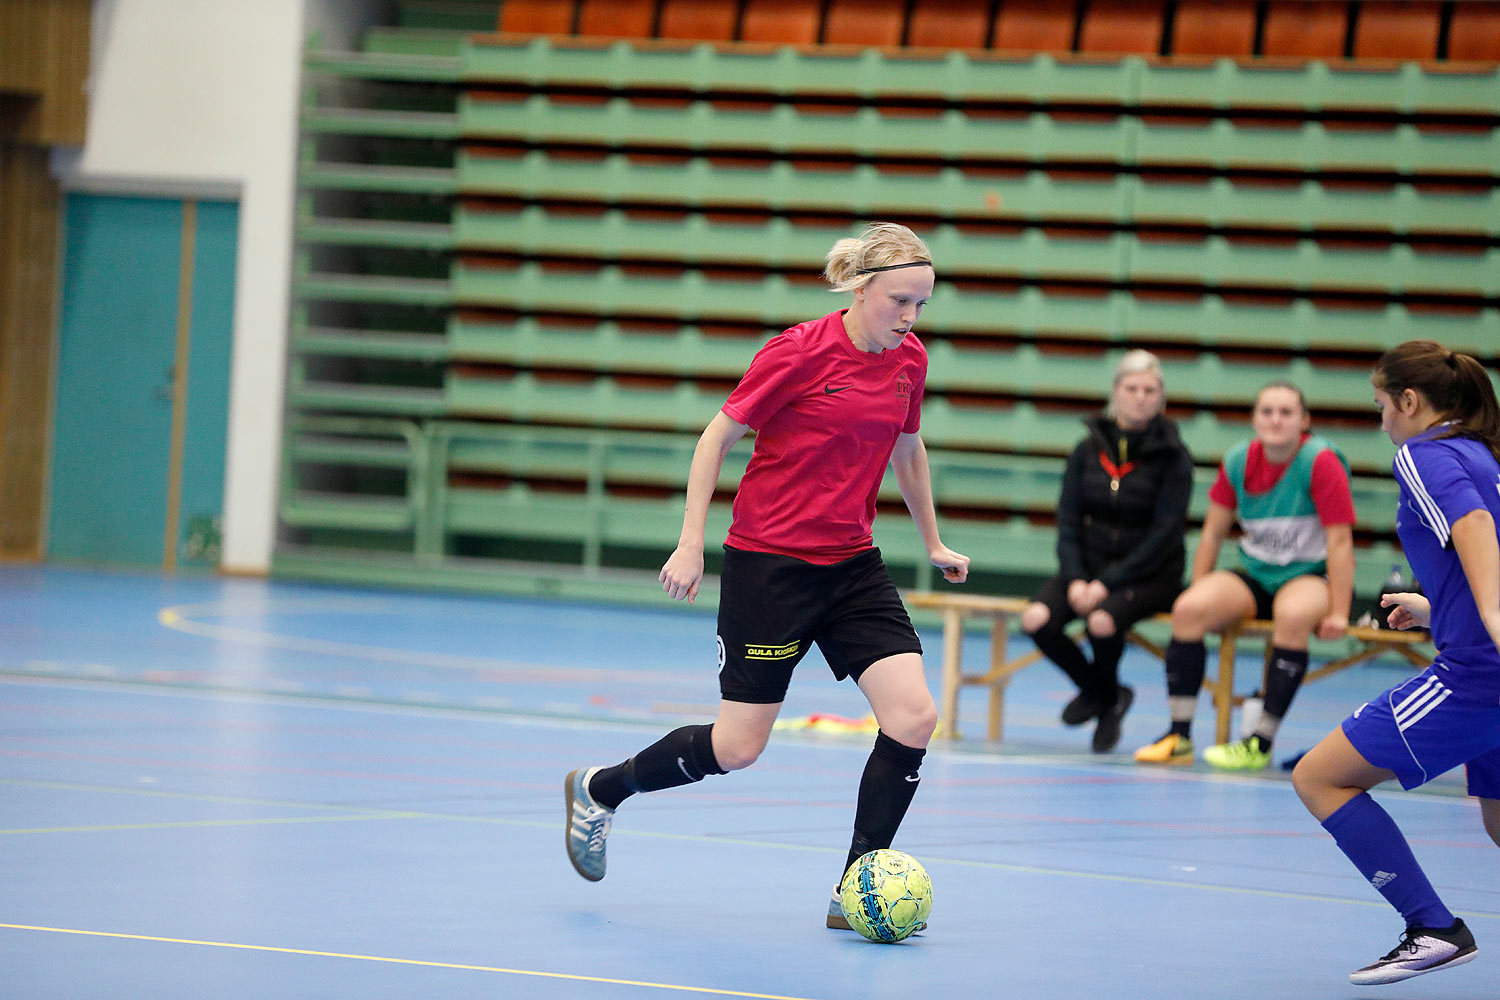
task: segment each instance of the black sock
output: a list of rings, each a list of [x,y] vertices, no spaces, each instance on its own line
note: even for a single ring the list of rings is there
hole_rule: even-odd
[[[1089,694],[1098,686],[1094,683],[1094,669],[1077,644],[1059,628],[1055,627],[1050,623],[1032,634],[1033,640],[1040,651],[1069,677],[1082,693]]]
[[[603,807],[614,809],[632,794],[681,786],[699,781],[709,774],[725,774],[713,753],[711,737],[713,725],[683,726],[619,765],[603,768],[590,779],[589,794]]]
[[[1165,672],[1169,697],[1188,697],[1197,698],[1206,672],[1206,648],[1202,640],[1191,642],[1174,639],[1170,642],[1164,654]]]
[[[1090,636],[1090,643],[1093,654],[1094,698],[1104,705],[1110,708],[1117,702],[1119,689],[1118,668],[1125,646],[1125,637],[1123,633],[1118,632],[1108,637]]]
[[[1283,719],[1304,679],[1308,668],[1309,655],[1307,650],[1290,650],[1278,646],[1273,648],[1270,662],[1267,670],[1262,712],[1279,720]]]
[[[853,834],[850,850],[840,877],[856,859],[867,852],[890,847],[919,784],[918,772],[926,751],[906,746],[880,732],[877,736],[860,783]]]
[[[1164,656],[1169,708],[1172,718],[1170,732],[1186,738],[1190,737],[1192,717],[1206,670],[1206,647],[1202,641],[1183,641],[1173,638],[1169,643]]]

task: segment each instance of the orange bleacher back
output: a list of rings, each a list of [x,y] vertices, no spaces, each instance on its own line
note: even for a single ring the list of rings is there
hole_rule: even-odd
[[[1072,52],[1077,14],[1076,5],[1045,0],[1003,0],[997,12],[991,46],[997,49],[1038,52]]]
[[[792,44],[815,44],[818,40],[821,16],[820,4],[815,0],[746,0],[742,24],[742,37],[744,41]]]
[[[660,37],[672,39],[692,39],[712,41],[726,41],[734,38],[737,16],[737,5],[734,0],[663,0],[660,19]]]
[[[1079,36],[1079,52],[1104,54],[1156,54],[1159,50],[1162,32],[1163,5],[1155,0],[1104,0],[1090,3],[1086,6]]]
[[[1171,46],[1173,55],[1247,57],[1253,54],[1256,29],[1256,3],[1251,0],[1183,0],[1177,6],[1174,20]]]
[[[847,44],[867,46],[893,47],[901,45],[904,28],[904,12],[902,6],[883,0],[830,0],[825,20],[823,41],[829,44]]]
[[[1404,59],[1431,60],[1436,58],[1442,10],[1442,4],[1435,2],[1364,2],[1359,7],[1354,29],[1353,56],[1363,59]]]
[[[918,47],[961,49],[985,48],[990,25],[990,0],[916,0],[911,13],[907,30],[907,45]]]
[[[580,35],[619,38],[651,38],[654,25],[655,7],[653,0],[581,0],[578,31]]]
[[[501,8],[498,26],[500,31],[505,32],[537,34],[569,34],[573,29],[573,22],[577,0],[506,0]]]
[[[1297,0],[1275,0],[1267,6],[1264,24],[1263,56],[1315,59],[1342,58],[1348,26],[1347,22],[1348,4],[1341,2],[1301,2]]]

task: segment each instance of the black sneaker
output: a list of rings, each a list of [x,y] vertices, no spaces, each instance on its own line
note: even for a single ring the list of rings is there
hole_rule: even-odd
[[[1133,702],[1133,689],[1121,684],[1117,690],[1117,696],[1113,705],[1099,715],[1091,746],[1094,753],[1108,753],[1114,750],[1121,737],[1123,718]]]
[[[1080,693],[1067,703],[1061,714],[1061,720],[1064,725],[1072,727],[1081,725],[1099,715],[1103,707],[1100,703],[1084,693]]]
[[[1409,926],[1403,933],[1399,944],[1381,959],[1350,974],[1351,983],[1359,985],[1373,985],[1393,983],[1426,973],[1468,962],[1476,956],[1477,948],[1471,932],[1461,919],[1457,919],[1452,929],[1442,930]]]

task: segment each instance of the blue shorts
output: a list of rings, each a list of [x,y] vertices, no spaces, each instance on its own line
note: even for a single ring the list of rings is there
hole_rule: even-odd
[[[1468,794],[1484,798],[1500,799],[1500,706],[1492,700],[1477,701],[1464,699],[1446,685],[1440,670],[1431,667],[1363,705],[1342,722],[1342,730],[1359,753],[1372,765],[1392,771],[1405,789],[1414,788],[1461,764],[1466,764]]]

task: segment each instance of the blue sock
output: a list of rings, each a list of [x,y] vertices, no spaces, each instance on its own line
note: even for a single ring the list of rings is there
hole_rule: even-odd
[[[1403,835],[1386,811],[1367,793],[1360,793],[1321,823],[1360,872],[1403,917],[1407,926],[1440,929],[1451,927],[1456,919],[1438,897],[1430,882],[1416,861]]]

